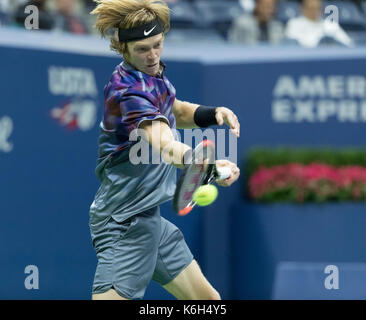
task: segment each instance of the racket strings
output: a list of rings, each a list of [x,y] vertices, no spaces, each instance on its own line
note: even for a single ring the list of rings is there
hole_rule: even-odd
[[[207,140],[205,140],[195,148],[190,156],[191,160],[190,164],[187,164],[178,182],[176,192],[174,198],[174,206],[179,215],[184,215],[190,212],[196,204],[193,199],[193,194],[200,186],[211,183],[215,178],[215,151],[214,142]]]

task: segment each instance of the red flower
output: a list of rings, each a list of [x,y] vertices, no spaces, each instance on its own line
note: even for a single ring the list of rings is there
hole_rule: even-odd
[[[342,197],[352,191],[349,196],[354,199],[361,199],[363,195],[362,190],[366,190],[366,167],[354,166],[334,167],[330,165],[319,163],[314,163],[307,165],[292,163],[285,165],[280,165],[269,168],[261,167],[250,177],[249,182],[250,195],[255,199],[259,199],[274,195],[274,202],[276,199],[276,194],[281,194],[281,197],[288,197],[288,200],[300,202],[305,201],[306,197],[320,200],[335,199]]]

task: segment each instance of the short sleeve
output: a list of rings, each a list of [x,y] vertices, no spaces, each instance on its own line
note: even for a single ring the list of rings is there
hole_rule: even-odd
[[[121,96],[120,101],[121,123],[119,124],[120,128],[122,125],[125,134],[130,134],[133,130],[138,128],[143,121],[148,120],[152,120],[163,119],[169,126],[169,121],[167,117],[162,114],[159,109],[156,105],[156,98],[148,92],[137,90],[128,90]]]

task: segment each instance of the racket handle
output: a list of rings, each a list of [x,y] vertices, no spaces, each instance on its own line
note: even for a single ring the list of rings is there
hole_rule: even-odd
[[[217,175],[217,179],[219,180],[223,180],[228,178],[231,174],[231,169],[227,167],[222,167],[224,168],[216,168]]]

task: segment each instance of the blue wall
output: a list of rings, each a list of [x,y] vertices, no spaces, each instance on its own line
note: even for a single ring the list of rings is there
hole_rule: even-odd
[[[0,262],[2,266],[0,299],[89,299],[96,261],[88,230],[88,210],[98,186],[94,171],[97,150],[98,124],[101,118],[104,86],[119,59],[113,57],[11,47],[3,45],[0,49],[0,82],[3,97],[0,112],[0,133],[4,138],[4,121],[11,121],[13,127],[6,139],[13,147],[10,152],[4,150],[0,141],[0,166],[2,174],[0,185],[2,222],[0,226]],[[289,76],[296,84],[304,77],[321,76],[324,81],[330,76],[366,76],[366,49],[312,50],[277,48],[272,51],[266,48],[249,49],[237,47],[204,51],[196,58],[184,59],[185,50],[178,48],[180,56],[166,44],[167,75],[176,88],[178,98],[202,104],[231,107],[237,114],[241,123],[241,137],[238,142],[238,165],[250,148],[257,145],[362,146],[365,140],[364,120],[358,108],[357,119],[342,122],[337,116],[331,116],[324,121],[277,122],[272,116],[274,100],[286,99],[292,106],[292,118],[296,111],[292,105],[297,101],[329,99],[336,102],[351,99],[359,107],[366,99],[366,83],[364,96],[350,97],[347,92],[335,98],[329,96],[329,90],[325,92],[325,97],[306,95],[298,89],[298,96],[274,96],[274,89],[281,76]],[[220,197],[212,206],[195,210],[185,218],[175,216],[169,203],[162,205],[162,214],[181,228],[189,245],[207,277],[225,298],[244,299],[271,299],[276,264],[284,259],[296,261],[363,261],[364,238],[359,223],[363,223],[362,206],[333,206],[305,212],[294,207],[278,208],[249,205],[241,200],[243,178],[230,188],[220,188]],[[26,290],[24,268],[29,265],[38,265],[40,276],[39,290]],[[82,69],[74,87],[57,94],[57,83],[71,83],[66,70],[59,67]],[[172,299],[170,295],[153,283],[147,290],[145,299]],[[314,239],[320,239],[332,213],[334,231],[326,241],[308,242],[308,230],[312,230]],[[292,250],[284,239],[284,230],[299,235],[299,247],[308,250]],[[335,255],[326,254],[329,242],[344,244]],[[348,238],[346,244],[337,232],[358,235]],[[322,225],[312,229],[313,217],[322,220]],[[59,73],[50,77],[50,66],[55,66]],[[354,214],[357,219],[349,221],[346,212]],[[83,85],[86,80],[92,82],[86,90]]]
[[[301,272],[303,263],[331,265],[340,265],[344,263],[366,262],[366,239],[364,229],[366,221],[365,204],[281,205],[257,205],[240,202],[232,207],[232,247],[234,257],[231,272],[239,281],[233,281],[233,297],[239,299],[269,299],[274,298],[274,292],[281,289],[280,296],[285,288],[276,288],[275,283],[277,270],[282,262],[295,262],[293,270],[295,274],[291,280],[295,282],[298,278],[305,277]],[[321,271],[322,280],[317,286],[322,287],[313,298],[323,295],[326,299],[331,299],[334,292],[325,289],[322,285],[327,275]],[[297,286],[297,295],[281,297],[286,299],[298,297],[309,299],[305,292],[307,288],[303,286]],[[346,286],[347,281],[353,281],[354,290],[360,293],[360,284],[351,279],[346,279],[340,274],[341,290]],[[363,278],[357,279],[361,281],[366,280],[366,268],[364,263],[363,268]],[[349,299],[349,295],[343,295],[343,298]]]

